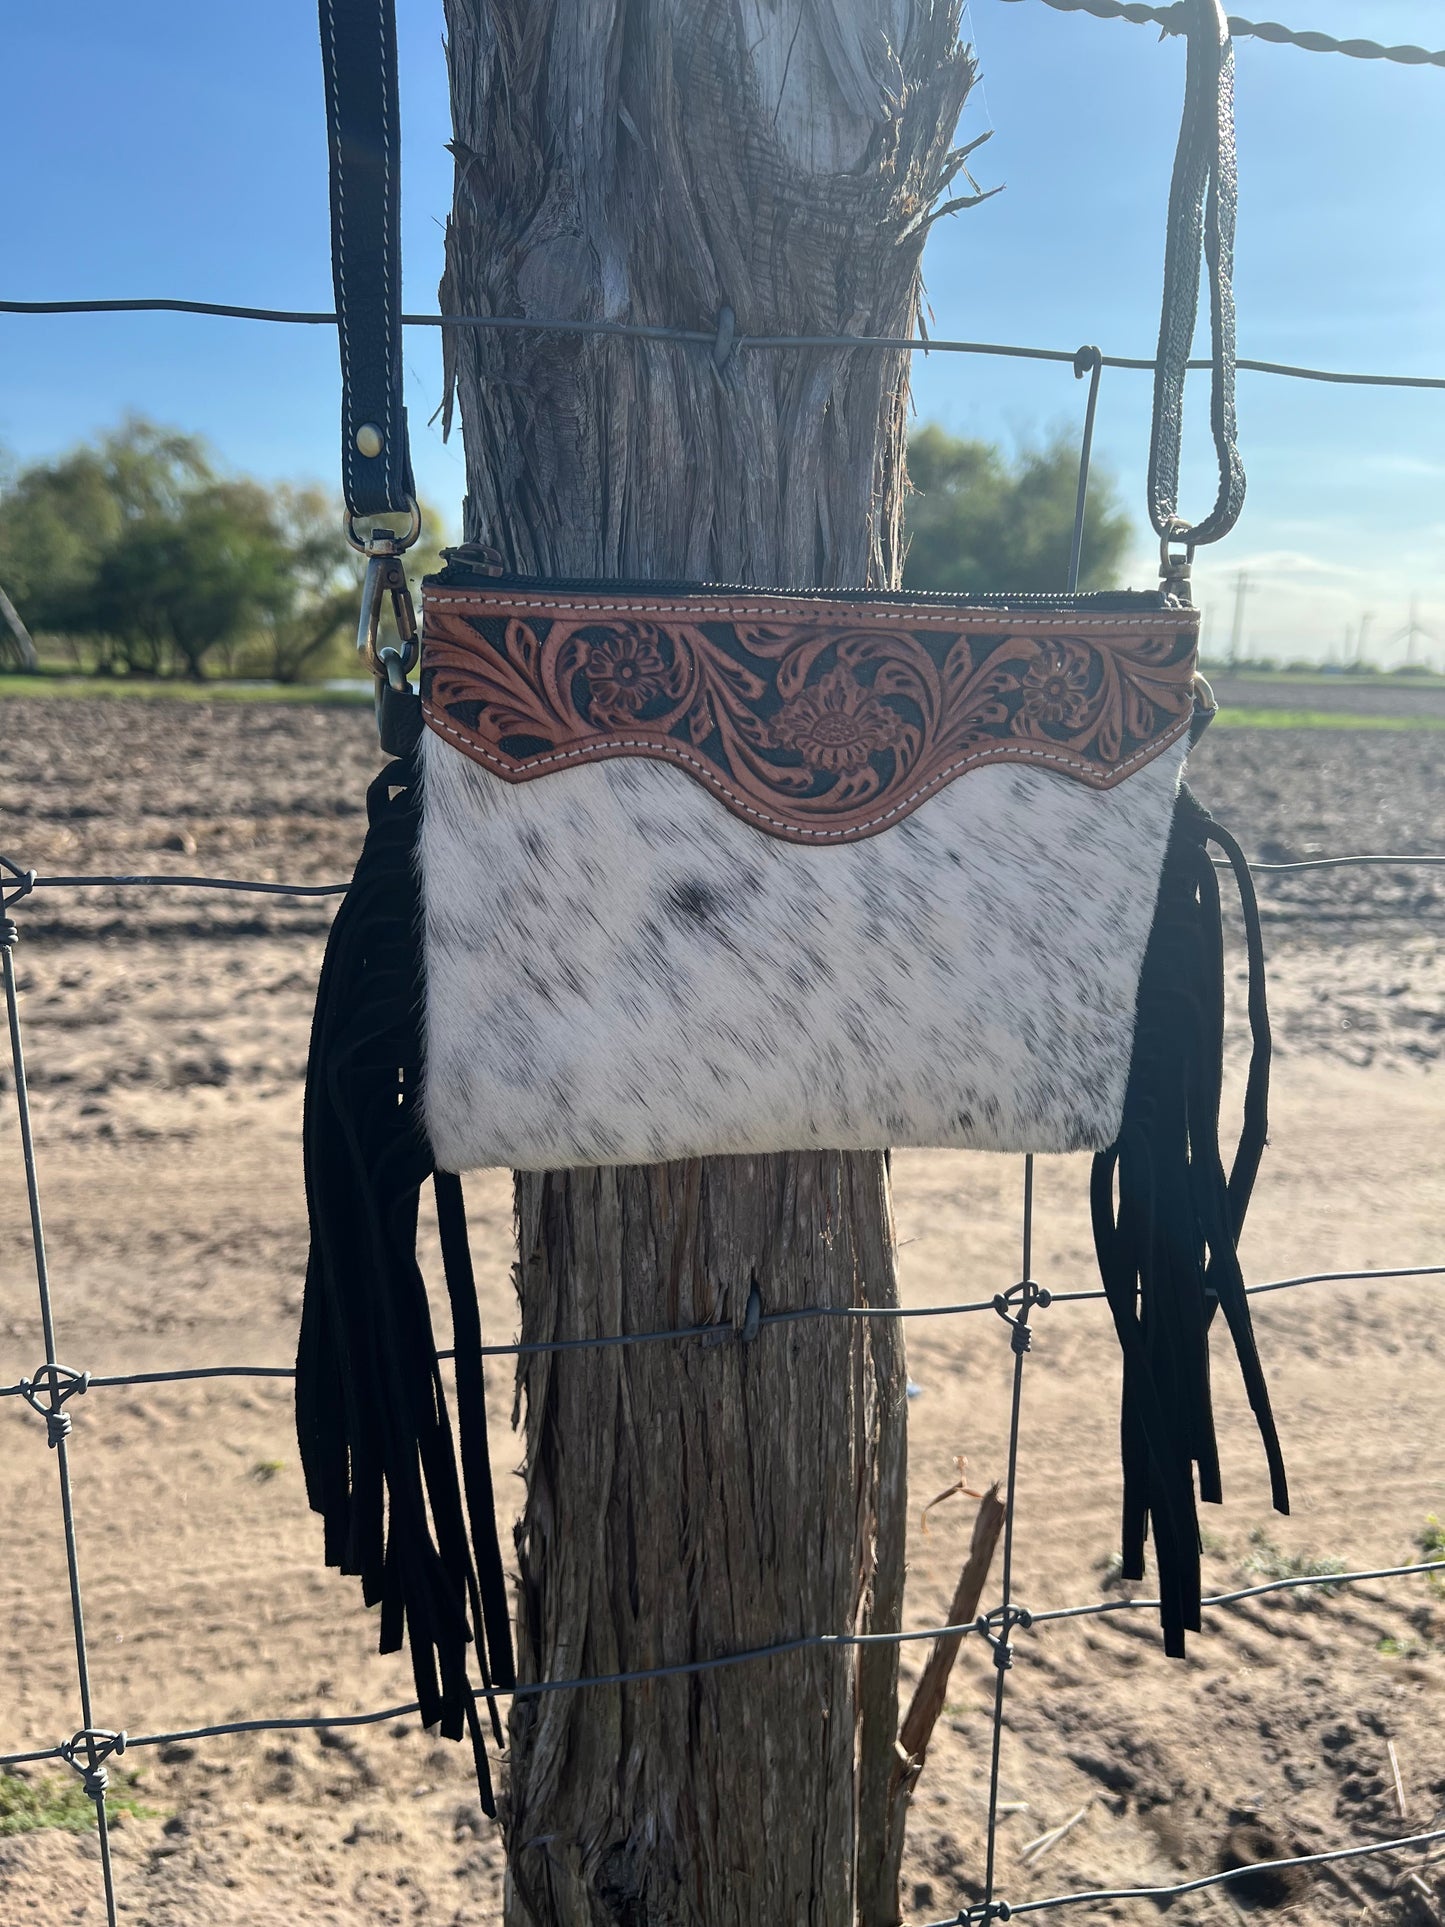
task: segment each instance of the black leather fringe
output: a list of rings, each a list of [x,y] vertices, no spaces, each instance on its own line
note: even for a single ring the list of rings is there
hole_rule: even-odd
[[[1222,1308],[1263,1440],[1276,1510],[1288,1513],[1290,1499],[1236,1250],[1266,1138],[1270,1043],[1258,909],[1249,871],[1237,844],[1183,788],[1176,807],[1155,916],[1140,979],[1134,1048],[1119,1138],[1093,1165],[1092,1221],[1102,1279],[1124,1353],[1121,1425],[1124,1477],[1122,1568],[1127,1579],[1143,1578],[1145,1537],[1152,1526],[1166,1653],[1183,1657],[1186,1632],[1200,1630],[1200,1548],[1196,1496],[1213,1503],[1222,1497],[1210,1391],[1208,1332]],[[1240,892],[1246,934],[1252,1049],[1241,1136],[1227,1178],[1218,1143],[1224,1032],[1224,965],[1220,894],[1209,843],[1227,855]]]
[[[494,1736],[500,1745],[503,1731],[492,1689],[514,1685],[509,1603],[495,1524],[483,1399],[481,1337],[459,1179],[436,1170],[419,1112],[423,985],[415,843],[420,813],[416,764],[410,757],[385,769],[368,790],[369,829],[353,881],[332,926],[321,974],[306,1079],[304,1161],[311,1239],[297,1365],[297,1431],[310,1504],[324,1519],[326,1562],[361,1579],[365,1602],[381,1608],[380,1651],[409,1643],[422,1721],[454,1739],[470,1734],[484,1809],[496,1812],[467,1648],[474,1643]],[[420,1191],[433,1180],[456,1346],[461,1477],[416,1246]]]

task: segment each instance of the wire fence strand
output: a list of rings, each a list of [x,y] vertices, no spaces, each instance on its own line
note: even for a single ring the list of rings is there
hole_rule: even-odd
[[[613,1349],[667,1342],[735,1343],[752,1342],[742,1328],[726,1322],[703,1325],[660,1328],[643,1332],[590,1335],[558,1339],[482,1344],[480,1354],[485,1358],[514,1358]],[[998,1297],[944,1305],[799,1307],[760,1315],[757,1330],[819,1320],[890,1321],[953,1318],[1000,1309]],[[84,1391],[234,1379],[293,1381],[295,1367],[245,1364],[226,1364],[106,1374],[82,1373]],[[1306,1274],[1246,1286],[1246,1296],[1257,1296],[1310,1285],[1353,1281],[1370,1283],[1445,1275],[1445,1265],[1379,1268]],[[1104,1301],[1102,1289],[1050,1293],[1051,1306]],[[26,1379],[0,1386],[0,1399],[31,1396],[36,1380]],[[452,1360],[455,1353],[448,1347],[435,1354],[440,1361]],[[48,1360],[42,1370],[50,1369],[57,1361]]]
[[[812,1633],[728,1653],[645,1668],[518,1683],[510,1688],[488,1688],[499,1699],[526,1699],[578,1691],[609,1690],[714,1672],[786,1657],[806,1650],[899,1646],[939,1640],[981,1637],[994,1646],[1001,1608],[968,1622],[880,1632]],[[377,1724],[414,1715],[420,1707],[413,1701],[375,1711],[246,1719],[125,1737],[126,1750],[263,1732]],[[1212,1612],[1276,1594],[1314,1590],[1329,1593],[1351,1586],[1397,1578],[1433,1579],[1445,1572],[1445,1559],[1366,1569],[1354,1572],[1295,1575],[1204,1597],[1201,1609]],[[1009,1626],[1026,1630],[1083,1619],[1158,1610],[1158,1598],[1143,1595],[1031,1612],[1009,1611]],[[0,1755],[0,1769],[62,1757],[61,1747]]]
[[[64,1757],[81,1775],[83,1785],[95,1808],[103,1888],[108,1920],[114,1923],[116,1910],[114,1875],[105,1800],[109,1747],[95,1726],[68,1448],[71,1420],[63,1408],[69,1389],[53,1366],[45,1375],[48,1400],[45,1410],[47,1439],[56,1456],[71,1615],[82,1722],[83,1763],[77,1760],[75,1744]],[[31,1120],[14,956],[18,933],[14,922],[0,909],[0,969],[3,973],[13,1084],[26,1182],[28,1212],[40,1314],[48,1361],[56,1358],[56,1333]]]
[[[1413,66],[1445,67],[1445,51],[1432,51],[1413,45],[1387,45],[1365,38],[1340,38],[1315,30],[1289,28],[1277,22],[1254,22],[1240,16],[1228,15],[1230,35],[1236,39],[1252,38],[1313,52],[1330,53],[1361,60],[1380,61]],[[1180,0],[1163,6],[1144,4],[1139,0],[1043,0],[1044,4],[1061,13],[1083,13],[1099,19],[1158,25],[1167,33],[1182,35],[1187,32],[1188,7]]]
[[[13,905],[39,889],[166,888],[318,898],[345,895],[350,886],[345,882],[300,883],[159,873],[101,873],[48,875],[25,867],[0,852],[0,866],[17,881],[14,890],[4,898],[6,905]],[[1387,854],[1361,853],[1282,861],[1251,860],[1248,865],[1251,874],[1264,876],[1304,871],[1378,867],[1445,867],[1445,854]],[[1216,868],[1228,868],[1225,859],[1215,859]]]
[[[1110,1901],[1149,1900],[1165,1905],[1182,1896],[1268,1873],[1309,1868],[1419,1848],[1445,1840],[1445,1828],[1392,1839],[1265,1862],[1255,1862],[1166,1886],[1098,1889],[1015,1903],[990,1913],[969,1908],[928,1927],[969,1927],[972,1922],[1002,1921],[1084,1905],[1100,1905]]]
[[[1071,350],[946,338],[828,333],[802,335],[738,333],[729,339],[728,352],[836,351],[895,352],[1008,358],[1075,366],[1082,354],[1097,356],[1099,367],[1154,373],[1154,358],[1101,354],[1093,347]],[[593,319],[503,315],[406,313],[401,318],[403,327],[674,343],[716,351],[719,329]],[[49,317],[135,313],[167,313],[295,326],[336,326],[335,312],[275,308],[168,297],[123,297],[63,300],[0,299],[0,314]],[[1327,384],[1445,391],[1445,377],[1321,369],[1310,366],[1238,357],[1238,371]],[[1211,370],[1212,362],[1195,358],[1186,364],[1191,373]]]

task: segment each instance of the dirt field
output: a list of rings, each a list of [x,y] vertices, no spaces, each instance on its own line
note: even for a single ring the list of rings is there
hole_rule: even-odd
[[[291,1359],[305,1251],[298,1143],[300,1080],[326,906],[184,894],[50,891],[19,906],[19,961],[62,1361],[96,1373]],[[1167,1883],[1218,1868],[1223,1855],[1360,1843],[1445,1823],[1445,1591],[1417,1578],[1222,1610],[1184,1665],[1164,1661],[1148,1613],[1067,1622],[1019,1635],[1004,1740],[1000,1891],[1013,1902],[1101,1885]],[[261,1379],[92,1391],[76,1405],[72,1459],[98,1722],[140,1735],[237,1717],[356,1711],[411,1699],[405,1661],[378,1659],[351,1584],[323,1570],[297,1467],[287,1384]],[[1440,1263],[1445,1252],[1445,872],[1318,873],[1264,883],[1278,1053],[1273,1141],[1247,1237],[1247,1270],[1256,1281],[1327,1269]],[[348,1732],[258,1735],[127,1754],[147,1817],[125,1817],[115,1836],[122,1919],[152,1927],[317,1927],[364,1922],[459,1927],[500,1920],[500,1845],[477,1813],[464,1756],[404,1721]],[[27,700],[0,704],[1,849],[44,872],[124,869],[317,879],[344,877],[360,837],[362,787],[378,761],[365,712],[260,706]],[[1205,1583],[1217,1590],[1320,1559],[1360,1566],[1410,1561],[1429,1514],[1445,1515],[1440,1279],[1321,1286],[1257,1300],[1256,1315],[1297,1496],[1293,1519],[1275,1520],[1233,1367],[1217,1362],[1228,1505],[1210,1519]],[[1445,850],[1445,756],[1436,733],[1216,730],[1194,758],[1194,785],[1256,855]],[[1101,1305],[1046,1311],[1026,1373],[1017,1563],[1019,1598],[1036,1609],[1117,1595],[1116,1350]],[[55,1469],[40,1422],[15,1399],[0,1401],[0,1752],[52,1745],[79,1725]],[[909,1325],[912,1540],[907,1622],[926,1627],[943,1617],[972,1520],[967,1501],[915,1519],[964,1451],[978,1480],[1003,1472],[1011,1359],[1003,1328],[989,1315]],[[902,1289],[913,1306],[984,1297],[1017,1278],[1018,1160],[907,1153],[894,1161]],[[947,1918],[979,1895],[993,1666],[966,1641],[913,1814],[904,1895],[915,1922]],[[1275,1898],[1297,1923],[1424,1923],[1445,1917],[1445,1859],[1353,1862]],[[0,1921],[100,1922],[95,1839],[51,1830],[0,1838]],[[5,1242],[0,1262],[0,1384],[33,1370],[42,1356],[11,1100],[0,1103]],[[1060,1290],[1092,1283],[1083,1160],[1041,1162],[1035,1275]],[[471,1185],[484,1323],[494,1339],[512,1332],[509,1186],[498,1178]],[[1216,1890],[1176,1902],[1171,1921],[1229,1924],[1270,1898]],[[490,1375],[501,1511],[511,1499],[510,1372]],[[1058,1919],[1146,1923],[1156,1906],[1089,1904]],[[1023,1849],[1083,1809],[1083,1818],[1049,1851]],[[927,1648],[908,1646],[904,1672],[916,1679]]]
[[[1323,712],[1349,717],[1405,719],[1438,723],[1445,719],[1445,681],[1437,677],[1360,676],[1337,674],[1235,672],[1224,669],[1209,671],[1209,680],[1223,708]]]

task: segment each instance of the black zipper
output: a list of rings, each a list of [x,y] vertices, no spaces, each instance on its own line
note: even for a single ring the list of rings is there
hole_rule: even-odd
[[[469,588],[578,594],[694,595],[705,594],[745,597],[768,597],[805,602],[820,600],[925,607],[943,605],[1006,609],[1015,607],[1036,610],[1084,608],[1103,613],[1160,610],[1167,605],[1161,590],[1109,590],[1072,593],[988,591],[890,591],[850,588],[782,589],[765,586],[677,580],[566,577],[556,578],[529,577],[470,560],[464,547],[443,551],[448,567],[424,580],[423,589]]]

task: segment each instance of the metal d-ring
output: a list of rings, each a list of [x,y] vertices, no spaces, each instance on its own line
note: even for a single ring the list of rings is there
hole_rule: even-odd
[[[358,518],[355,514],[347,516],[344,526],[346,537],[351,547],[360,553],[370,556],[381,554],[401,554],[413,546],[419,537],[422,525],[422,515],[416,498],[408,494],[405,505],[410,520],[406,531],[399,533],[374,524],[368,537],[364,538],[358,535],[356,526]]]
[[[391,645],[384,646],[378,653],[379,670],[391,690],[398,695],[408,694],[411,688],[406,677],[418,658],[415,640],[404,642],[401,650]]]

